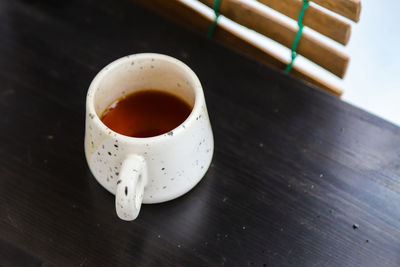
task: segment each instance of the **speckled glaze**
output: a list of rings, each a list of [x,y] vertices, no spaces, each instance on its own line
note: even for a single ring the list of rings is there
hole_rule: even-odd
[[[202,88],[198,78],[190,68],[180,61],[168,56],[150,53],[127,56],[114,61],[99,72],[92,82],[87,93],[86,112],[85,152],[90,170],[101,185],[116,196],[116,210],[119,217],[124,220],[132,220],[136,218],[140,210],[141,203],[157,203],[172,200],[186,193],[198,183],[207,171],[212,159],[214,145],[212,132]],[[112,102],[122,96],[142,89],[155,89],[168,91],[185,99],[193,106],[193,110],[187,119],[175,129],[162,135],[146,138],[135,138],[125,136],[111,130],[102,123],[99,117],[106,107]]]

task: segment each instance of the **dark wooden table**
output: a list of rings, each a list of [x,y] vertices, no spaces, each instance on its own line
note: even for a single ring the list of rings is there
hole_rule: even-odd
[[[308,86],[303,83],[242,56],[153,14],[127,0],[40,1],[2,0],[0,7],[0,266],[208,266],[222,265],[231,266],[400,266],[400,128]],[[203,85],[215,136],[215,152],[212,166],[200,184],[185,196],[168,203],[144,206],[138,219],[132,222],[118,220],[114,210],[114,198],[94,180],[85,162],[83,149],[85,94],[91,80],[102,67],[119,57],[138,52],[158,52],[174,56],[187,63],[198,75]]]

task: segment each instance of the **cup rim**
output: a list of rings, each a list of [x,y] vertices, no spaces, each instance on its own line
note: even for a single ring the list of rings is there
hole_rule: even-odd
[[[201,84],[197,76],[192,69],[191,69],[183,62],[173,57],[167,55],[155,53],[139,53],[137,54],[131,54],[115,60],[104,67],[100,70],[92,81],[88,89],[86,100],[86,106],[87,110],[86,115],[91,114],[95,115],[92,119],[94,123],[96,123],[100,129],[104,133],[118,138],[123,141],[129,142],[132,141],[139,142],[159,141],[164,140],[166,135],[175,136],[184,131],[184,124],[185,128],[190,126],[191,123],[196,119],[195,116],[200,113],[202,107],[200,101],[202,99],[203,93]],[[193,85],[195,99],[193,107],[188,117],[180,124],[169,132],[160,135],[148,137],[133,137],[124,135],[112,130],[103,123],[95,110],[94,103],[98,85],[107,74],[116,68],[124,64],[128,61],[130,62],[135,59],[154,59],[163,60],[176,65],[184,70],[188,75]]]

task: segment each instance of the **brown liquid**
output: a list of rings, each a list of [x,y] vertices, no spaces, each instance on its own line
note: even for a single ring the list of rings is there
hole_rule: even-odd
[[[101,117],[102,122],[108,127],[114,131],[127,136],[136,137],[150,137],[160,135],[169,132],[181,124],[189,115],[192,109],[190,105],[175,95],[161,91],[149,89],[132,93],[121,98],[112,103],[103,113]]]

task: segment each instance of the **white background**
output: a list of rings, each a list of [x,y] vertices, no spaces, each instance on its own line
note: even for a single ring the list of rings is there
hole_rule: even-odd
[[[386,0],[382,1],[370,0],[362,0],[362,10],[360,20],[358,24],[353,25],[352,33],[350,41],[345,50],[350,56],[351,60],[346,77],[343,82],[344,93],[342,99],[384,118],[400,126],[400,14],[400,0]]]

